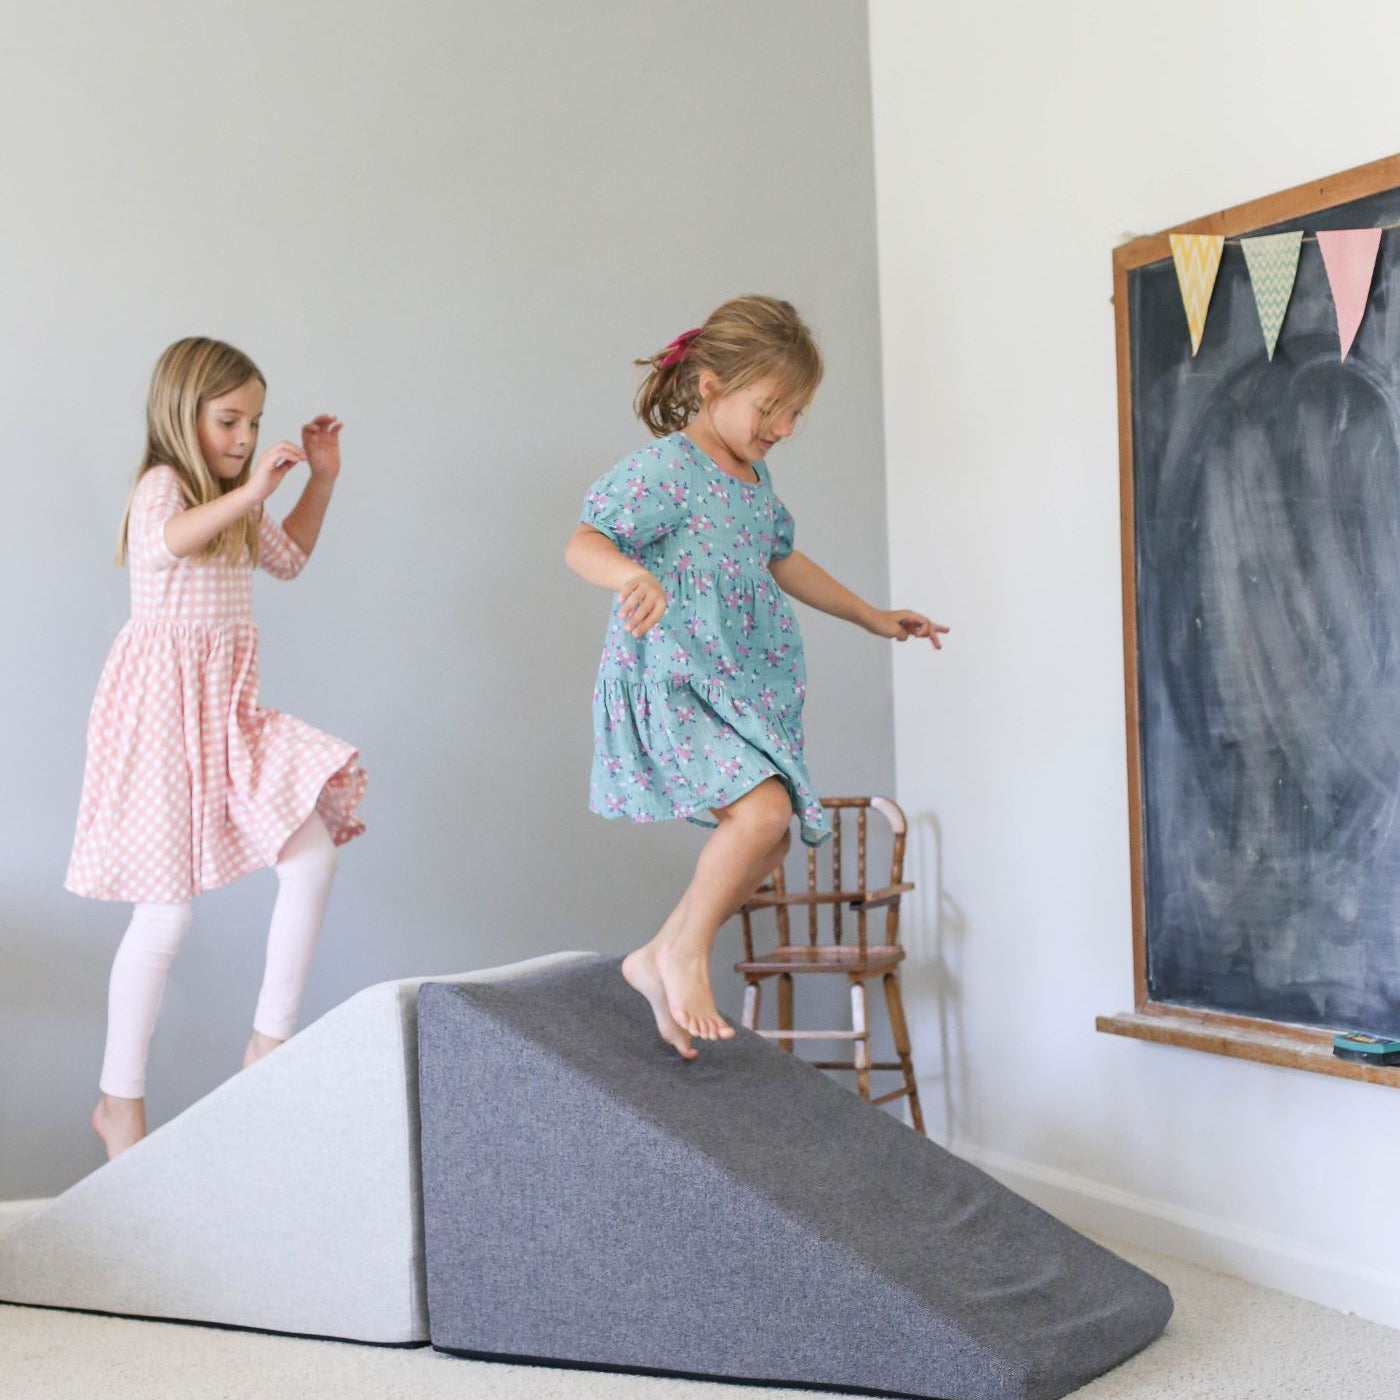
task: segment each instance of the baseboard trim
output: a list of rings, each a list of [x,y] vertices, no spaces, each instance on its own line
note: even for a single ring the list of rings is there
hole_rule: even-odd
[[[946,1142],[945,1146],[1072,1227],[1124,1241],[1395,1328],[1400,1328],[1400,1273],[1385,1272],[1316,1251],[1291,1240],[1003,1154],[965,1141]]]

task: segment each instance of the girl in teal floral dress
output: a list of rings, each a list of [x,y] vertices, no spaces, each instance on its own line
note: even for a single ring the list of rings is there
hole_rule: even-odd
[[[789,303],[751,295],[731,301],[642,364],[651,369],[636,398],[638,414],[657,437],[591,486],[565,559],[585,580],[616,592],[593,701],[595,740],[590,809],[639,822],[683,817],[714,830],[701,852],[691,882],[656,937],[623,960],[623,975],[651,1004],[662,1039],[693,1059],[692,1037],[721,1040],[734,1034],[715,1007],[707,968],[715,933],[784,859],[795,813],[804,844],[819,845],[831,832],[803,758],[802,710],[806,681],[801,635],[788,596],[898,641],[925,636],[937,648],[946,629],[910,609],[874,609],[794,548],[794,521],[773,490],[765,456],[792,432],[820,382],[823,361],[809,331]]]

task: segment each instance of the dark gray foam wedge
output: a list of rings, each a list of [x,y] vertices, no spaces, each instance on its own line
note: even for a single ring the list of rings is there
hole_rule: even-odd
[[[419,1013],[423,1185],[431,1341],[441,1350],[549,1363],[864,1390],[951,1400],[1047,1400],[1064,1395],[1138,1351],[1162,1332],[1173,1308],[1167,1288],[755,1034],[701,1047],[700,1059],[686,1063],[658,1039],[647,1004],[623,982],[615,960],[597,959],[500,985],[424,985]]]

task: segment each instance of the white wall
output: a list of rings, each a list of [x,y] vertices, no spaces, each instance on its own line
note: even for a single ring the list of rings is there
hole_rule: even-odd
[[[246,348],[268,376],[267,440],[285,435],[321,409],[343,415],[345,472],[314,561],[293,586],[259,582],[264,699],[360,744],[370,776],[366,836],[345,849],[303,1019],[378,979],[483,966],[570,946],[619,952],[652,934],[687,882],[703,834],[681,823],[637,828],[588,814],[589,704],[609,600],[565,570],[561,554],[589,482],[648,436],[632,416],[633,364],[733,294],[761,290],[791,297],[820,333],[830,372],[802,438],[774,454],[774,478],[798,521],[800,545],[859,590],[878,597],[887,582],[866,12],[845,0],[596,0],[409,0],[250,0],[233,8],[175,0],[55,0],[5,9],[0,49],[0,481],[7,514],[0,568],[0,1199],[54,1194],[101,1160],[88,1120],[101,1053],[106,975],[127,911],[61,890],[81,780],[86,714],[106,651],[128,611],[126,578],[111,562],[128,484],[142,448],[146,383],[159,350],[181,334],[216,334]],[[251,1016],[274,881],[264,872],[197,901],[192,940],[175,966],[152,1053],[150,1119],[159,1124],[238,1067]],[[807,612],[811,771],[825,790],[882,790],[892,781],[888,643]],[[732,964],[739,934],[728,929],[715,961]],[[740,1009],[731,977],[722,1004]]]
[[[1400,1153],[1400,1095],[1391,1090],[1096,1034],[1094,1015],[1132,1007],[1120,594],[1115,370],[1110,253],[1116,242],[1389,154],[1400,147],[1391,61],[1400,49],[1400,13],[1384,2],[1288,0],[1270,6],[1195,0],[1169,6],[1070,0],[1054,5],[873,0],[871,25],[892,596],[955,626],[944,657],[899,648],[895,660],[897,790],[914,823],[920,889],[910,922],[912,1016],[932,1130],[1067,1217],[1400,1326],[1400,1217],[1393,1176]]]

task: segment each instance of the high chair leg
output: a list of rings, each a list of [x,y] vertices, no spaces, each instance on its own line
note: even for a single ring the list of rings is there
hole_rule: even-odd
[[[761,984],[757,981],[749,981],[746,985],[744,996],[742,1014],[742,1026],[749,1030],[757,1030],[761,996]]]
[[[852,980],[851,985],[852,1029],[858,1037],[853,1041],[854,1061],[859,1093],[867,1102],[870,1098],[870,1066],[871,1060],[866,986],[862,980]]]
[[[895,1046],[902,1069],[910,1106],[912,1123],[917,1132],[925,1133],[916,1079],[912,1062],[911,1047],[902,1002],[902,995],[897,974],[892,972],[885,975],[883,979],[891,1027]]]
[[[778,975],[778,1029],[790,1031],[793,1027],[793,979],[791,974],[783,973]],[[793,1040],[780,1038],[778,1042],[781,1048],[790,1053],[795,1049]]]

